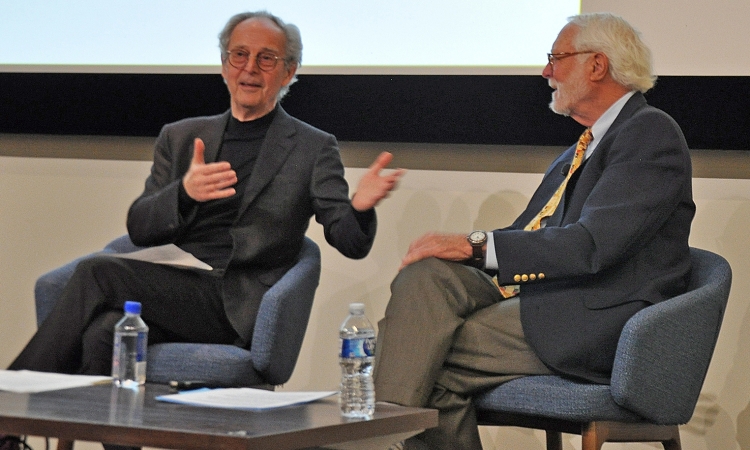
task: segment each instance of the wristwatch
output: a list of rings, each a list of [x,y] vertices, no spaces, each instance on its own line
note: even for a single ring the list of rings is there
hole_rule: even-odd
[[[486,231],[476,230],[467,235],[467,240],[472,247],[473,251],[471,261],[471,265],[475,267],[482,268],[484,265],[485,254],[483,248],[488,239]]]

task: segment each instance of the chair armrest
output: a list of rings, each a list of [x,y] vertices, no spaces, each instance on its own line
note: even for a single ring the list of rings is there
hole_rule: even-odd
[[[117,238],[113,240],[105,246],[102,252],[105,253],[128,253],[136,251],[145,248],[137,246],[131,241],[130,237],[126,234]]]
[[[128,235],[124,235],[117,238],[106,245],[102,251],[96,252],[77,258],[70,262],[65,264],[42,275],[36,280],[34,290],[37,321],[37,325],[41,324],[47,316],[59,298],[79,262],[93,256],[105,253],[125,253],[137,250],[140,248],[133,244]]]
[[[250,352],[255,370],[260,373],[269,384],[276,385],[285,383],[290,378],[297,361],[309,319],[315,292],[320,279],[320,250],[316,243],[305,236],[299,260],[285,275],[266,292],[260,305]]]
[[[79,262],[98,253],[96,252],[76,259],[50,271],[42,275],[36,280],[34,290],[37,325],[39,326],[49,314],[57,301]]]
[[[731,270],[727,262],[718,255],[700,250],[699,258],[692,257],[691,291],[644,309],[632,317],[627,323],[621,335],[614,363],[611,386],[612,395],[616,403],[658,424],[684,424],[690,420],[699,396],[718,336],[731,284]]]

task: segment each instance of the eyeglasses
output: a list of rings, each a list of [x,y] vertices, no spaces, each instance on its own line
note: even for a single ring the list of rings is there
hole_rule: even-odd
[[[557,61],[569,57],[582,54],[592,54],[598,52],[592,51],[580,51],[578,52],[569,52],[551,53],[547,53],[548,61],[549,65],[553,65]]]
[[[272,71],[277,65],[278,61],[285,59],[269,52],[260,52],[255,55],[255,61],[260,70],[265,71]],[[244,69],[248,63],[251,56],[250,52],[243,50],[233,50],[225,53],[227,62],[234,67],[240,69]]]

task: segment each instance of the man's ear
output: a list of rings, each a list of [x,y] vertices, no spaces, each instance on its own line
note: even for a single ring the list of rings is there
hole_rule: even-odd
[[[226,75],[227,75],[226,70],[227,72],[227,64],[224,58],[222,58],[221,73],[222,78],[226,86],[227,82]]]
[[[601,81],[608,73],[608,59],[606,55],[602,53],[596,53],[593,58],[591,67],[590,78],[593,81]]]
[[[287,70],[287,74],[284,79],[282,85],[284,86],[288,86],[290,82],[291,82],[295,75],[298,67],[298,63],[293,63]]]

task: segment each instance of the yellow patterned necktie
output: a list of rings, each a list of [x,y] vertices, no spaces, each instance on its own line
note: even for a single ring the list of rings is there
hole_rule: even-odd
[[[524,229],[528,231],[539,229],[543,220],[551,216],[559,204],[568,182],[571,176],[581,164],[587,148],[593,138],[593,136],[590,128],[587,128],[580,137],[575,150],[574,156],[569,168],[568,173],[563,181],[550,199],[535,217],[528,223]]]
[[[543,219],[550,217],[558,206],[570,178],[581,164],[587,148],[593,138],[591,129],[587,128],[580,137],[567,175],[553,195],[550,199],[540,211],[526,226],[523,230],[530,231],[540,229]],[[499,285],[498,287],[503,297],[508,298],[516,296],[520,291],[520,285]]]

